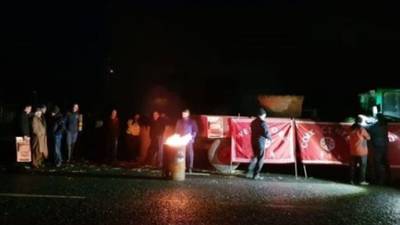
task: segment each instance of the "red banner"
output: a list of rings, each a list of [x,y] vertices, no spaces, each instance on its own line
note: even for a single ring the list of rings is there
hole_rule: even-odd
[[[295,155],[294,124],[292,120],[288,119],[283,119],[269,118],[267,122],[272,138],[272,143],[266,148],[265,161],[267,163],[295,163],[296,161]],[[253,156],[253,153],[251,145],[251,131],[250,124],[253,119],[249,119],[245,118],[241,119],[236,119],[232,118],[230,121],[230,125],[232,142],[232,162],[250,162]]]
[[[347,139],[351,125],[350,123],[331,123],[300,121],[296,121],[296,133],[300,157],[303,164],[348,164],[350,156],[349,153],[349,147]]]
[[[388,133],[389,141],[389,150],[388,154],[389,164],[394,168],[400,168],[400,123],[389,123],[388,127],[389,135]]]
[[[267,123],[272,134],[273,142],[267,149],[265,158],[267,163],[291,163],[295,162],[295,148],[297,139],[299,157],[304,164],[330,164],[347,165],[349,162],[349,146],[347,141],[351,123],[345,123],[314,122],[310,121],[293,121],[289,119],[268,118]],[[217,153],[220,162],[228,163],[230,158],[234,162],[249,162],[253,155],[250,140],[251,131],[250,126],[252,119],[223,116],[210,116],[202,115],[198,118],[201,131],[201,136],[208,138],[231,138],[231,145],[227,143],[220,147]],[[388,128],[389,130],[389,150],[388,157],[390,165],[394,168],[400,168],[400,123],[390,123]],[[294,133],[296,128],[296,136]]]

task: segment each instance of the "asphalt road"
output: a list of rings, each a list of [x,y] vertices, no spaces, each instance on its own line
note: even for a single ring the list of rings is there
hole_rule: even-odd
[[[188,176],[184,182],[176,182],[159,179],[155,176],[129,177],[111,177],[54,175],[44,174],[16,174],[0,173],[0,224],[10,225],[25,224],[47,224],[51,225],[62,224],[104,224],[108,225],[137,224],[231,224],[321,224],[325,225],[334,224],[400,224],[400,191],[392,188],[356,186],[313,179],[296,179],[290,176],[267,175],[264,181],[255,181],[235,176]]]

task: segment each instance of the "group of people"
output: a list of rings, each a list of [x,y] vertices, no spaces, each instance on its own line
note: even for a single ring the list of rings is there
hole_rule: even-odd
[[[141,146],[145,143],[141,143],[142,137],[142,133],[145,128],[149,129],[149,133],[150,143],[148,147],[147,156],[144,160],[146,163],[158,168],[163,168],[163,146],[165,142],[165,136],[166,128],[169,123],[167,115],[156,110],[152,112],[151,120],[144,122],[139,114],[134,115],[132,118],[128,119],[126,126],[125,141],[125,148],[128,155],[126,159],[133,159],[133,161],[138,161],[139,153]],[[186,135],[191,135],[191,140],[187,145],[187,165],[186,167],[189,173],[193,170],[194,153],[193,144],[198,132],[198,127],[195,121],[190,118],[190,111],[186,109],[182,111],[182,118],[178,120],[175,126],[175,133],[183,136]],[[113,109],[111,113],[110,117],[105,127],[106,133],[106,151],[111,153],[111,160],[116,161],[117,159],[119,146],[119,141],[123,135],[121,135],[121,126],[117,114],[117,110]]]
[[[43,105],[36,108],[32,113],[32,105],[26,105],[21,115],[19,123],[20,136],[29,141],[31,145],[32,159],[32,167],[37,168],[42,167],[45,159],[48,159],[49,153],[53,155],[54,165],[60,167],[64,161],[70,162],[73,159],[79,134],[83,127],[83,117],[79,110],[79,104],[73,104],[72,110],[63,115],[58,107],[54,106],[48,116],[47,111],[47,107]],[[163,147],[165,140],[165,135],[166,128],[169,123],[166,115],[157,111],[153,111],[150,121],[145,121],[141,118],[140,114],[136,114],[127,120],[125,133],[121,132],[122,128],[116,109],[112,109],[108,117],[95,127],[102,127],[105,135],[104,141],[105,153],[107,161],[112,162],[117,161],[120,147],[120,140],[125,140],[124,145],[127,155],[125,155],[124,161],[137,161],[142,143],[142,133],[146,128],[149,132],[150,143],[147,153],[146,162],[156,167],[162,168],[163,158]],[[182,111],[182,117],[177,122],[175,128],[175,132],[181,135],[191,135],[191,140],[187,146],[187,169],[190,173],[193,168],[194,152],[193,145],[198,132],[198,127],[195,121],[190,118],[190,111],[186,109]],[[66,160],[63,159],[62,148],[62,143],[66,143]]]
[[[79,133],[82,129],[82,116],[79,112],[79,104],[74,104],[71,111],[68,112],[65,116],[61,114],[60,108],[58,106],[54,106],[49,116],[47,113],[47,107],[44,105],[37,107],[32,113],[32,105],[27,105],[25,106],[20,118],[19,124],[20,135],[31,143],[32,161],[32,167],[37,168],[42,167],[45,159],[47,159],[49,155],[49,149],[54,155],[54,162],[57,167],[61,166],[63,161],[61,150],[63,136],[66,135],[66,147],[68,152],[67,161],[71,161]]]
[[[79,133],[83,129],[82,115],[79,111],[79,104],[74,104],[69,112],[63,115],[58,107],[54,106],[49,116],[45,105],[37,107],[32,114],[32,105],[26,105],[20,119],[20,135],[31,143],[32,155],[32,167],[37,168],[42,167],[44,161],[49,155],[49,148],[54,157],[54,163],[58,168],[63,164],[62,144],[65,138],[67,153],[67,163],[72,160]],[[350,156],[350,182],[364,185],[366,184],[367,161],[371,159],[371,179],[374,183],[383,184],[387,181],[388,167],[387,156],[389,139],[386,121],[382,114],[376,114],[374,123],[366,126],[362,116],[358,116],[351,128],[349,136]],[[153,111],[151,120],[146,125],[142,121],[140,115],[136,114],[127,121],[125,137],[127,151],[137,156],[141,145],[141,135],[143,127],[147,127],[149,131],[150,144],[148,148],[147,161],[152,165],[159,168],[163,168],[163,146],[165,142],[165,132],[167,124],[167,116],[157,111]],[[266,148],[272,140],[266,121],[266,111],[261,107],[256,117],[251,124],[251,141],[254,157],[250,162],[246,176],[253,179],[263,179],[260,175],[263,165]],[[186,167],[188,172],[192,172],[194,157],[193,145],[198,132],[198,127],[195,121],[190,118],[190,111],[186,109],[182,111],[182,117],[175,123],[175,132],[181,136],[190,135],[191,139],[186,148]],[[117,160],[119,144],[121,137],[121,128],[117,110],[113,109],[104,127],[106,132],[106,147],[108,159],[113,162]]]
[[[166,124],[162,117],[158,111],[154,111],[149,125],[150,131],[150,138],[151,142],[150,144],[149,151],[150,161],[158,167],[161,168],[163,163],[163,147],[165,140],[164,135]],[[188,172],[191,173],[193,168],[194,156],[194,152],[193,145],[196,137],[198,133],[198,127],[196,122],[190,118],[190,113],[189,109],[182,110],[182,117],[176,123],[174,132],[182,136],[189,135],[191,136],[191,140],[189,142],[186,146],[186,167]]]
[[[388,139],[388,129],[386,120],[382,114],[377,114],[373,123],[367,126],[364,121],[364,117],[360,115],[357,117],[356,122],[352,125],[349,137],[350,151],[351,160],[350,161],[350,181],[352,184],[357,183],[364,185],[369,184],[366,182],[367,166],[370,165],[370,173],[371,181],[376,184],[384,184],[387,182],[390,175],[390,170],[388,167],[388,162],[387,157],[389,140]],[[367,163],[369,159],[370,163]]]
[[[365,116],[359,115],[352,126],[348,138],[350,150],[350,184],[356,184],[367,185],[366,179],[367,169],[367,163],[370,159],[370,180],[375,184],[379,184],[381,185],[386,183],[390,174],[387,157],[389,140],[388,139],[388,133],[387,122],[382,114],[376,114],[372,119],[373,122],[366,124],[364,120]],[[262,108],[260,108],[256,117],[251,123],[251,141],[253,153],[253,158],[249,165],[246,176],[248,178],[259,180],[263,179],[260,174],[264,161],[264,157],[267,147],[272,140],[266,121],[266,111]]]
[[[163,146],[166,140],[165,139],[166,128],[170,121],[166,115],[156,110],[152,112],[151,118],[147,121],[142,119],[140,115],[136,114],[127,121],[125,134],[121,136],[121,126],[117,114],[117,110],[113,109],[109,118],[105,125],[106,153],[107,155],[111,155],[111,157],[107,157],[112,161],[116,161],[118,157],[118,149],[122,149],[118,142],[122,139],[125,139],[125,156],[124,161],[134,161],[153,166],[157,168],[163,168]],[[189,172],[191,172],[193,168],[194,153],[193,144],[198,132],[198,128],[196,122],[190,118],[190,111],[186,109],[182,111],[182,118],[178,120],[175,126],[175,133],[182,135],[182,136],[190,134],[192,138],[191,139],[187,146],[187,167]],[[150,143],[147,150],[147,155],[144,159],[140,159],[140,149],[145,144],[140,142],[144,140],[142,133],[146,129],[148,129]]]

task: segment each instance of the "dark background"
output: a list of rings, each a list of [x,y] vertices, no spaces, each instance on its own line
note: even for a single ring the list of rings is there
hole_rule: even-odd
[[[149,100],[166,97],[170,102],[160,108],[175,115],[181,107],[188,106],[195,113],[250,115],[254,107],[256,94],[288,94],[305,95],[304,108],[317,108],[321,117],[331,120],[340,120],[359,110],[357,94],[379,87],[398,88],[400,83],[398,62],[400,33],[397,7],[384,1],[371,3],[341,3],[325,1],[258,1],[250,3],[235,1],[228,4],[216,1],[202,1],[198,3],[187,3],[176,1],[98,1],[89,3],[70,1],[38,2],[5,2],[1,8],[1,51],[4,56],[0,76],[0,103],[20,104],[24,102],[43,103],[53,102],[65,107],[75,101],[79,102],[84,110],[91,111],[114,105],[127,114],[135,111],[147,113],[153,108],[158,108]]]

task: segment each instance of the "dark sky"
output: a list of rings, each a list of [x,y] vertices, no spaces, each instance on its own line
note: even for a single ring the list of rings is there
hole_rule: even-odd
[[[399,74],[398,59],[400,32],[398,13],[395,6],[376,2],[372,5],[333,4],[307,1],[270,1],[251,3],[234,3],[228,4],[205,2],[197,4],[172,1],[162,3],[154,0],[143,3],[136,1],[116,1],[85,3],[80,2],[8,3],[1,7],[3,63],[0,88],[0,99],[9,102],[32,99],[32,92],[36,90],[38,101],[70,102],[75,100],[91,106],[107,101],[124,108],[128,103],[135,107],[143,107],[142,101],[155,91],[179,96],[183,104],[203,113],[229,113],[246,112],[246,100],[257,93],[276,94],[300,94],[306,96],[305,107],[318,107],[325,112],[344,114],[356,109],[357,94],[378,87],[399,87],[400,79],[394,79]],[[107,71],[111,68],[116,72],[107,77]]]

